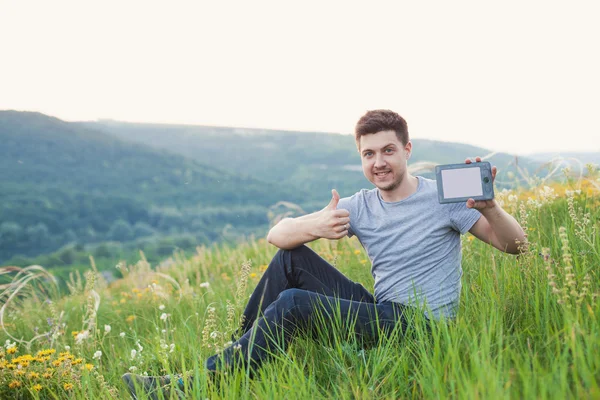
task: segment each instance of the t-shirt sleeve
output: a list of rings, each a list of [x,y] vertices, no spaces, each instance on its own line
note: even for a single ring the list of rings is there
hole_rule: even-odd
[[[453,228],[463,234],[469,231],[472,227],[478,220],[482,214],[478,210],[466,207],[466,200],[465,202],[455,203],[451,203],[447,205],[450,221]]]
[[[351,237],[355,235],[354,227],[356,222],[357,212],[357,206],[356,208],[357,200],[357,196],[356,194],[350,197],[341,198],[338,204],[337,209],[344,209],[350,212],[350,227],[348,231],[348,237]]]

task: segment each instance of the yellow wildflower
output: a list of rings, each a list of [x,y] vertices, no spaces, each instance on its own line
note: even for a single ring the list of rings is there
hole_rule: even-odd
[[[21,382],[16,380],[14,380],[9,383],[9,387],[10,389],[14,389],[19,387],[21,386]]]
[[[355,256],[356,255],[360,255],[361,253],[361,251],[357,249],[357,250],[354,251]]]
[[[15,375],[20,376],[26,375],[25,374],[26,372],[24,370],[20,369],[16,371],[15,370]]]
[[[39,377],[39,373],[35,372],[30,372],[28,376],[29,379],[38,379]]]
[[[44,379],[48,379],[52,377],[52,373],[50,372],[44,372],[46,373],[42,374],[42,376]]]
[[[15,354],[18,350],[16,346],[11,347],[7,348],[6,353],[9,354]]]
[[[256,278],[257,276],[257,274],[253,272],[254,273],[250,273],[250,278]]]
[[[46,349],[38,352],[38,356],[47,356],[55,353],[56,351],[56,349]]]
[[[134,316],[136,315],[130,315],[126,318],[126,322],[129,322],[130,323],[134,321],[136,317]]]
[[[64,359],[57,359],[52,362],[52,365],[56,367],[60,366],[63,360]]]
[[[126,303],[126,299],[125,298],[121,298],[120,301],[121,304]]]
[[[259,268],[260,272],[265,272],[267,270],[268,266],[269,265],[260,265]]]
[[[141,291],[137,288],[133,288],[132,291],[134,293],[138,293]]]
[[[94,365],[89,363],[86,363],[83,367],[89,371],[92,371],[94,367]]]
[[[231,279],[228,275],[227,273],[222,273],[221,276],[222,279],[227,281]]]
[[[32,387],[34,390],[39,392],[43,388],[41,384],[37,384]]]
[[[77,365],[82,363],[83,361],[83,359],[81,358],[77,358],[79,359],[76,359],[72,361],[72,365]]]
[[[71,383],[65,383],[63,386],[64,390],[68,391],[72,389],[73,388],[73,384]]]

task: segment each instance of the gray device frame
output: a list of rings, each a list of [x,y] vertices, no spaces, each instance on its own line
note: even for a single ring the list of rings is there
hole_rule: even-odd
[[[473,162],[469,164],[464,163],[458,164],[453,164],[439,165],[435,167],[436,181],[437,182],[438,196],[439,203],[449,203],[466,202],[469,198],[473,198],[475,201],[482,200],[492,200],[494,197],[493,181],[492,177],[491,164],[486,161],[482,162]],[[444,170],[457,169],[474,168],[476,167],[480,168],[481,174],[481,179],[483,195],[478,196],[456,197],[458,198],[445,199],[443,195],[443,189],[441,172]],[[488,183],[485,182],[485,178],[488,178]]]

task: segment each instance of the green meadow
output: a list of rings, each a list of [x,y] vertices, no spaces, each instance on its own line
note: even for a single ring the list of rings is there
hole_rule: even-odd
[[[408,332],[394,331],[391,336],[367,345],[348,335],[344,326],[352,321],[316,319],[317,341],[299,335],[284,352],[278,352],[251,379],[244,368],[225,374],[208,383],[203,367],[206,358],[228,345],[249,296],[277,249],[262,239],[250,239],[233,246],[199,247],[191,258],[177,252],[158,266],[147,263],[142,252],[136,264],[119,263],[114,270],[121,278],[108,284],[96,270],[92,259],[86,272],[72,272],[65,290],[43,266],[1,268],[0,310],[0,399],[91,399],[130,398],[120,376],[126,372],[160,375],[187,371],[195,381],[187,397],[202,399],[392,399],[404,398],[517,399],[600,398],[600,234],[600,182],[593,173],[586,179],[521,191],[497,193],[497,200],[522,224],[529,238],[520,256],[505,254],[467,235],[462,236],[463,268],[461,303],[456,320],[432,322],[430,333],[421,314],[408,315],[412,322]],[[357,239],[345,239],[338,241],[319,240],[308,245],[352,279],[373,290],[370,263]]]

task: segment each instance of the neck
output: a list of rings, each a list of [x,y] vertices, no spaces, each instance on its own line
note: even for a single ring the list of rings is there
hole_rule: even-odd
[[[379,189],[382,199],[387,202],[397,202],[403,200],[411,195],[416,192],[418,185],[418,179],[407,172],[405,176],[402,180],[398,187],[390,191],[386,191]]]

